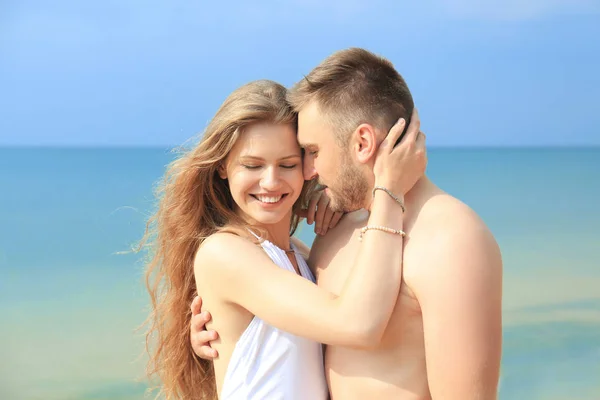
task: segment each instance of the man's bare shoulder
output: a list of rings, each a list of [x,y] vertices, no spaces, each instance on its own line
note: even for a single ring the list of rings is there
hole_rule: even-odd
[[[501,269],[501,257],[499,248],[492,233],[484,222],[471,207],[458,199],[446,193],[440,193],[430,198],[423,203],[411,229],[410,236],[410,247],[405,255],[405,278],[411,287],[418,286],[428,286],[428,282],[448,272],[468,277],[482,273],[484,269]]]
[[[437,229],[441,229],[445,232],[453,227],[457,222],[462,227],[468,226],[477,227],[475,226],[483,227],[485,225],[481,219],[472,208],[460,200],[453,196],[444,192],[432,196],[422,204],[415,222],[415,228],[429,231],[433,228]]]

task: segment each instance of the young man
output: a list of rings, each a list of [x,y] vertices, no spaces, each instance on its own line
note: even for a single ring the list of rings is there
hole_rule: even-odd
[[[391,320],[380,343],[365,343],[362,348],[326,347],[325,368],[332,399],[440,399],[445,400],[496,399],[501,357],[502,326],[501,317],[502,283],[502,260],[496,241],[481,219],[466,205],[443,191],[425,176],[400,200],[406,209],[404,228],[408,238],[404,241],[403,282]],[[309,263],[317,278],[318,285],[337,295],[341,291],[358,248],[360,231],[366,224],[369,205],[373,197],[374,176],[372,169],[377,148],[393,123],[400,117],[418,124],[411,95],[403,79],[388,61],[363,49],[349,49],[332,54],[291,90],[290,101],[299,114],[298,139],[305,151],[304,166],[305,179],[317,179],[324,186],[331,208],[349,212],[326,236],[317,236],[310,252]],[[202,331],[208,312],[194,316],[191,329],[194,351],[202,358],[213,358],[208,342],[215,333]],[[200,311],[197,299],[192,306],[194,315]]]

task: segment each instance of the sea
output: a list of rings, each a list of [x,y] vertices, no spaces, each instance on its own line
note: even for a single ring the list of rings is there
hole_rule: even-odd
[[[148,298],[143,279],[143,255],[131,251],[143,234],[146,220],[156,205],[152,190],[175,153],[166,148],[0,148],[0,400],[106,399],[125,400],[144,399],[148,385],[144,373],[145,360],[143,330],[138,330],[148,313]],[[489,226],[501,247],[504,265],[503,300],[503,350],[500,400],[600,400],[600,148],[431,148],[427,175],[439,186],[471,206]],[[297,235],[309,245],[315,237],[311,226],[302,225]]]

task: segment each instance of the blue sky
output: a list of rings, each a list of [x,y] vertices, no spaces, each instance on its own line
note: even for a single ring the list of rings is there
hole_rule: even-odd
[[[581,0],[487,0],[422,0],[418,2],[367,0],[330,0],[235,2],[126,0],[40,2],[5,0],[0,7],[0,145],[73,146],[99,146],[176,145],[201,132],[227,94],[247,81],[266,77],[290,86],[330,53],[351,46],[363,47],[389,58],[407,81],[420,111],[423,127],[431,146],[471,146],[600,145],[600,72],[600,2]]]

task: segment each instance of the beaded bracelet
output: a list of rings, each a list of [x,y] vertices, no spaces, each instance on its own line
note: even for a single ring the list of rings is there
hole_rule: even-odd
[[[403,230],[399,230],[383,226],[369,225],[366,226],[362,228],[361,229],[359,235],[359,241],[362,241],[362,238],[365,233],[369,230],[377,230],[385,232],[399,235],[405,238],[406,234]]]
[[[372,197],[374,197],[377,190],[381,190],[385,192],[391,197],[399,204],[401,208],[403,213],[405,212],[405,207],[403,201],[388,189],[382,186],[375,186],[372,191]]]

